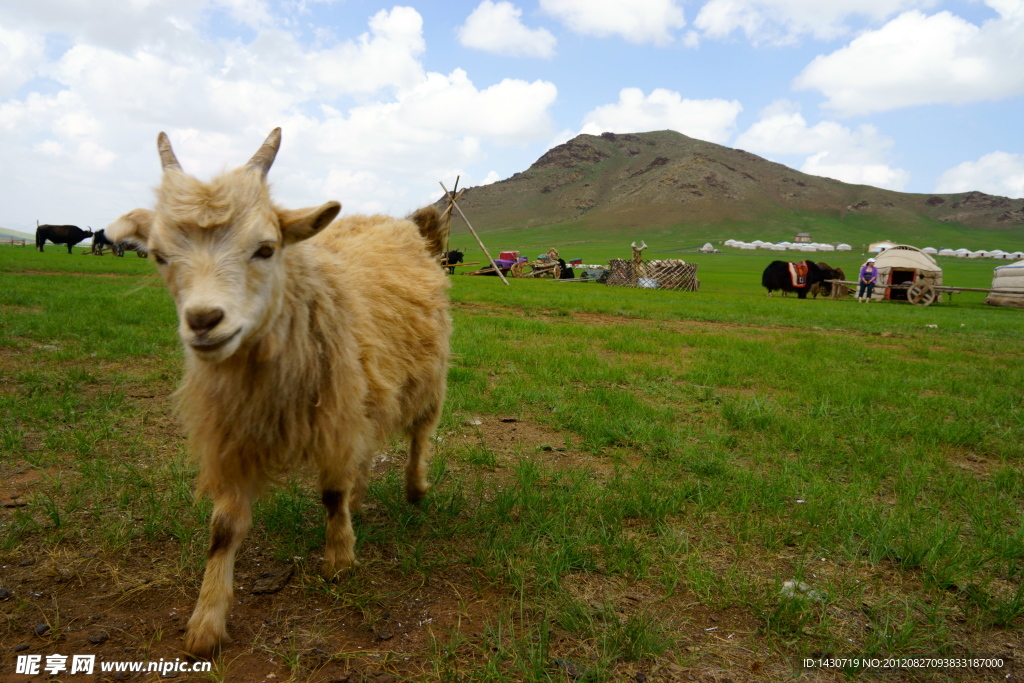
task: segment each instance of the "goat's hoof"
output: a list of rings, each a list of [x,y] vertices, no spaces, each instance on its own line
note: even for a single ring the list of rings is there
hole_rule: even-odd
[[[423,499],[431,488],[430,484],[425,482],[419,485],[407,487],[406,492],[407,501],[411,504],[418,505]]]
[[[350,563],[332,562],[325,559],[322,565],[321,571],[323,578],[329,581],[334,581],[342,579],[351,573],[354,569],[360,565],[359,560],[352,560]]]
[[[210,660],[216,655],[222,646],[231,640],[226,631],[217,634],[209,630],[204,631],[190,629],[186,633],[184,641],[184,650],[192,656],[198,659]]]

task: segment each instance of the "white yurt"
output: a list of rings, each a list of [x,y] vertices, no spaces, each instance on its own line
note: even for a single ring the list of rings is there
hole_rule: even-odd
[[[710,243],[705,243],[705,245],[699,250],[703,253],[713,253],[715,250],[712,244]]]
[[[970,255],[971,251],[965,248],[961,248],[956,250],[956,256],[960,258],[965,258]]]
[[[750,243],[742,243],[738,246],[742,250],[756,250],[757,247],[754,244]]]
[[[839,251],[848,251],[852,250],[852,248],[849,244],[841,243],[835,248]]]
[[[948,248],[944,248],[939,251],[938,255],[946,257],[953,257],[957,256],[957,252],[953,250]]]
[[[971,252],[966,256],[970,259],[987,257],[988,253],[982,250],[979,250]]]
[[[792,246],[792,243],[788,241],[782,241],[777,244],[788,248]]]
[[[890,290],[883,285],[905,284],[921,282],[933,285],[942,285],[942,269],[930,255],[915,247],[907,245],[896,245],[877,255],[875,265],[878,270],[877,284],[873,293],[873,299],[887,299],[895,301],[907,301],[907,289]],[[941,302],[941,295],[937,300]]]
[[[822,244],[818,247],[819,251],[828,252],[836,251],[836,247],[830,244]]]
[[[992,286],[993,291],[989,293],[985,300],[986,304],[998,306],[1008,306],[1020,308],[1024,308],[1024,259],[1017,262],[994,268]]]
[[[938,250],[934,248],[930,247],[926,247],[921,250],[922,252],[930,255],[934,255],[938,254]]]
[[[776,244],[771,247],[772,252],[773,251],[786,251],[786,247],[780,244]]]
[[[997,249],[995,250],[988,251],[989,257],[994,258],[1001,259],[1006,257],[1008,255],[1002,250]]]
[[[758,245],[758,248],[767,250],[772,248],[774,246],[772,243],[768,242],[762,242]]]
[[[1019,260],[1024,259],[1024,252],[1021,251],[1017,251],[1010,254],[1008,254],[1008,258],[1015,260]]]

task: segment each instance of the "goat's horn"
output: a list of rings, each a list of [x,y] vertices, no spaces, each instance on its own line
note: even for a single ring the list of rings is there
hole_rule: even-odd
[[[641,249],[646,249],[647,247],[647,246],[645,242],[646,241],[642,241],[642,244]]]
[[[264,177],[267,175],[271,166],[275,159],[281,142],[281,128],[277,126],[268,136],[262,145],[248,162],[248,166],[259,169]]]
[[[160,132],[158,136],[157,145],[162,167],[165,170],[172,169],[182,171],[181,167],[172,149],[168,136],[164,132]]]
[[[631,248],[636,248],[636,244],[635,241],[631,243]]]

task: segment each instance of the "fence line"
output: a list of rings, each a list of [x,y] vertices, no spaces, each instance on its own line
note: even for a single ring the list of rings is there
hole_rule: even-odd
[[[677,291],[699,291],[700,282],[697,276],[697,263],[689,263],[676,259],[643,261],[639,262],[623,259],[611,259],[609,263],[610,272],[605,283],[609,286],[632,287],[650,289],[661,289]]]

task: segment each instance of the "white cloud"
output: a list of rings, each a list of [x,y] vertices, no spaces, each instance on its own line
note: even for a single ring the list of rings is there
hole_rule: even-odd
[[[736,31],[742,31],[748,39],[755,43],[790,44],[805,34],[820,40],[831,40],[851,32],[847,21],[853,17],[861,17],[877,22],[909,9],[933,7],[937,0],[805,0],[709,0],[700,10],[693,24],[708,36],[714,38],[724,38]]]
[[[484,0],[468,17],[464,24],[457,29],[458,40],[463,46],[503,55],[548,58],[554,57],[556,38],[544,28],[530,29],[520,21],[522,11],[510,2]]]
[[[492,170],[486,175],[486,177],[478,184],[483,185],[488,185],[498,181],[502,178],[500,176],[496,171]]]
[[[833,121],[823,121],[810,127],[796,105],[781,99],[762,111],[758,121],[735,139],[733,146],[759,154],[776,157],[793,155],[806,158],[799,169],[806,173],[833,178],[845,182],[870,185],[902,191],[911,179],[907,171],[888,165],[887,158],[894,143],[892,139],[880,134],[874,126],[862,125],[852,129]]]
[[[671,129],[699,139],[724,144],[734,131],[736,119],[742,108],[739,102],[719,99],[703,100],[683,99],[679,93],[664,89],[654,89],[648,97],[638,88],[625,88],[620,91],[618,103],[599,106],[586,115],[581,133],[598,134],[604,132],[629,133]]]
[[[134,0],[128,3],[121,0],[34,0],[30,2],[0,2],[0,21],[8,26],[19,25],[38,32],[61,33],[78,40],[85,40],[95,45],[128,51],[142,44],[180,44],[186,40],[192,27],[201,20],[206,0]]]
[[[540,8],[577,33],[602,37],[618,35],[633,43],[652,43],[663,45],[673,41],[673,32],[685,26],[684,13],[678,0],[540,0]]]
[[[342,200],[346,211],[386,211],[400,214],[434,199],[440,191],[437,181],[462,174],[469,178],[495,147],[546,142],[554,133],[549,111],[558,94],[552,82],[509,79],[477,86],[461,68],[446,74],[426,72],[420,59],[425,50],[422,17],[411,8],[397,7],[373,15],[364,34],[329,45],[302,43],[299,34],[280,29],[258,30],[250,40],[209,38],[189,26],[181,30],[187,39],[173,47],[161,41],[125,50],[79,38],[61,56],[39,68],[57,92],[30,92],[21,98],[0,97],[0,157],[20,162],[0,166],[0,219],[12,227],[31,225],[36,220],[102,225],[126,210],[149,204],[159,171],[154,139],[158,131],[166,130],[186,171],[205,179],[248,158],[274,125],[284,127],[284,142],[271,176],[279,202],[289,206],[316,205],[328,199]],[[54,187],[60,188],[59,208],[53,201]]]
[[[8,30],[0,25],[0,97],[12,92],[35,77],[37,68],[43,62],[44,50],[45,45],[42,36],[33,33],[15,30]]]
[[[1024,22],[1024,3],[1019,0],[987,0],[1001,15],[978,26],[948,12],[928,16],[918,11],[905,12],[880,29],[862,34],[841,50],[814,59],[794,81],[797,89],[818,89],[828,98],[826,106],[844,115],[859,115],[917,105],[943,103],[956,104],[1005,98],[1024,93]]]
[[[1024,154],[1015,154],[997,151],[985,155],[976,161],[964,162],[944,172],[938,179],[935,192],[940,193],[951,193],[973,191],[982,191],[990,194],[1015,198],[1024,198]]]
[[[843,163],[835,159],[830,158],[831,152],[821,152],[808,158],[800,170],[808,174],[831,178],[847,183],[867,185],[898,191],[903,191],[910,179],[909,173],[901,169],[891,167],[885,164],[863,164]]]

